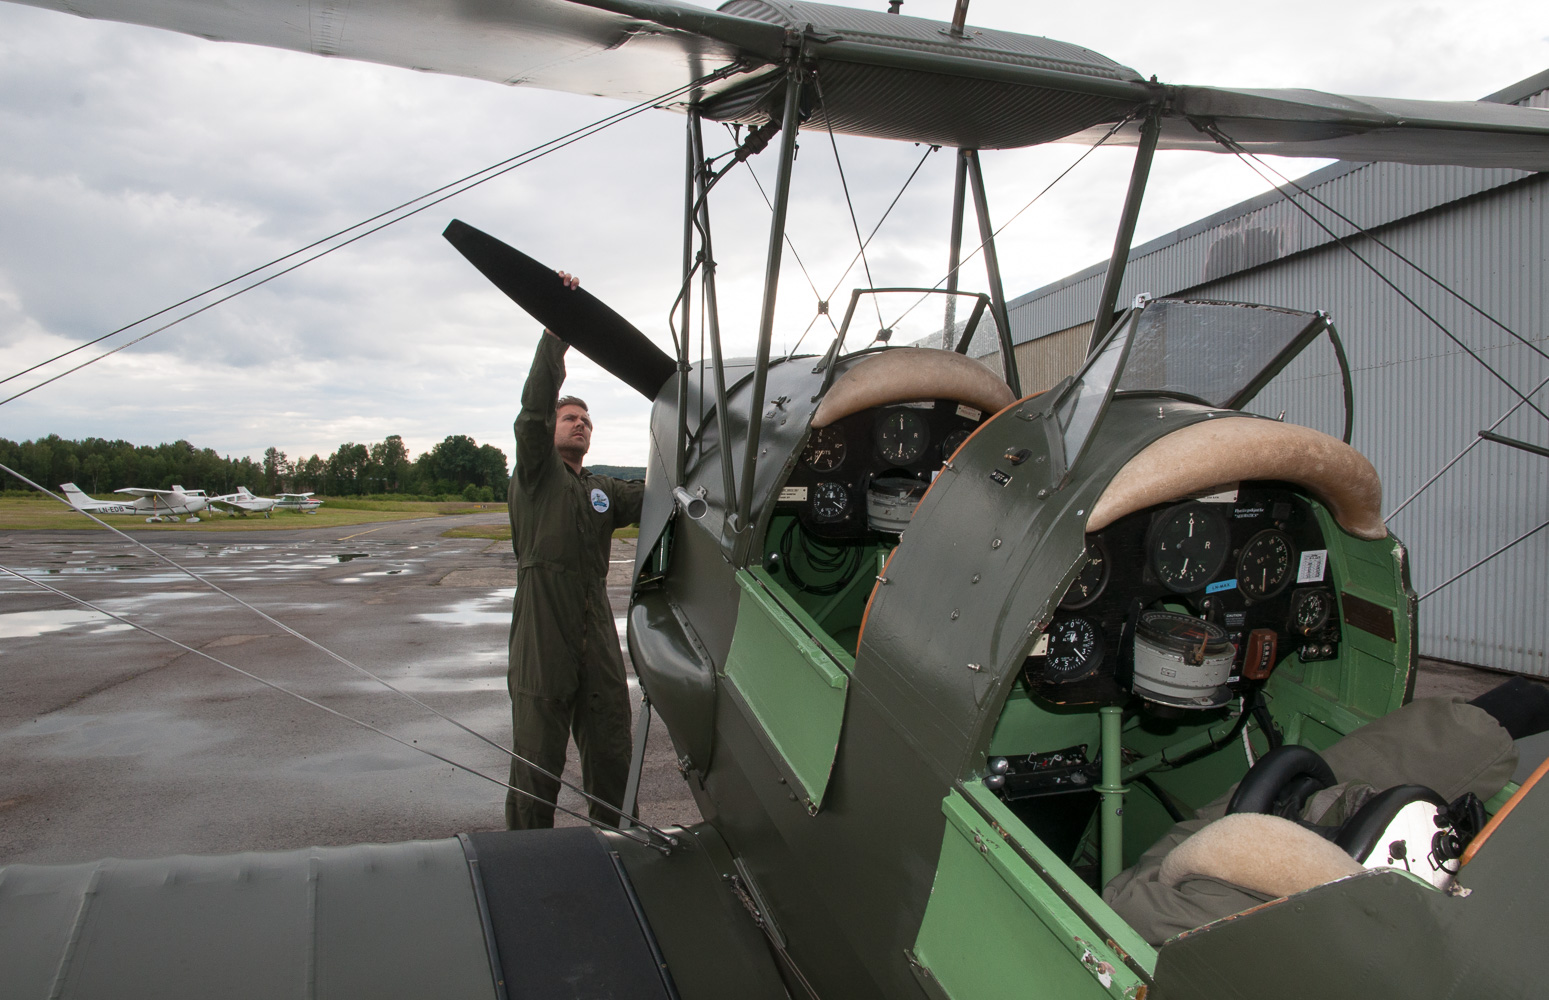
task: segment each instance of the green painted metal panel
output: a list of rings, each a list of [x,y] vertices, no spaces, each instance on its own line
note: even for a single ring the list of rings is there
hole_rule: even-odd
[[[448,840],[203,857],[183,856],[152,860],[109,860],[83,865],[0,867],[0,976],[6,996],[151,998],[186,997],[319,1000],[334,998],[494,1000],[495,988],[469,869],[459,842]]]
[[[1124,957],[1144,971],[1154,966],[1155,952],[1015,819],[993,795],[966,785],[961,793],[955,790],[942,802],[947,824],[932,892],[912,956],[941,992],[954,1000],[997,1000],[1007,997],[1077,1000],[1084,997],[1135,998],[1148,983]]]
[[[788,606],[777,599],[778,587],[769,587],[749,570],[740,570],[736,577],[741,590],[737,625],[726,663],[726,677],[743,705],[756,719],[776,755],[776,763],[788,780],[796,783],[810,813],[819,809],[832,771],[843,722],[849,679],[844,667],[854,664],[842,650],[826,648],[815,625],[793,602]],[[799,613],[811,631],[802,627],[795,615]]]

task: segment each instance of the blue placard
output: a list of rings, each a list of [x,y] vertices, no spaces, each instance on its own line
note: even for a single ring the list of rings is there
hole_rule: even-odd
[[[1229,590],[1237,589],[1238,583],[1236,579],[1229,579],[1209,584],[1205,589],[1206,594],[1211,594]]]

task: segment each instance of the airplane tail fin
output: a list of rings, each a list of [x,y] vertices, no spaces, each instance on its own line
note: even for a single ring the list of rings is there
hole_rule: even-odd
[[[85,509],[85,503],[89,503],[91,499],[73,483],[61,484],[60,488],[67,500],[77,509]]]

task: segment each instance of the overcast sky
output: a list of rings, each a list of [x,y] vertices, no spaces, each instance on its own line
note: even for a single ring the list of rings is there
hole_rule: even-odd
[[[454,179],[622,108],[618,103],[187,37],[0,2],[0,376],[9,374]],[[683,118],[653,111],[428,211],[0,409],[0,437],[121,437],[142,445],[183,438],[225,454],[257,456],[271,444],[297,457],[401,433],[414,455],[454,432],[512,451],[509,428],[538,328],[451,250],[438,234],[455,215],[547,262],[582,274],[585,285],[666,346],[666,315],[679,279]],[[1361,95],[1473,100],[1549,67],[1549,29],[1517,3],[1309,2],[1287,6],[1217,2],[1032,4],[1017,0],[975,0],[970,22],[1084,44],[1163,82],[1310,88]],[[1008,295],[1024,292],[1107,257],[1132,152],[1101,150],[1005,232],[999,246]],[[713,206],[728,353],[752,353],[767,213],[748,175],[740,170],[718,188]],[[951,157],[930,156],[869,255],[876,283],[932,285],[945,269]],[[803,133],[789,233],[823,294],[837,282],[855,247],[826,134]],[[1263,191],[1262,182],[1235,160],[1206,154],[1159,153],[1137,243]],[[573,363],[567,390],[589,398],[598,424],[591,462],[644,464],[647,403],[581,359]],[[925,151],[913,145],[839,137],[839,149],[862,226],[869,229]],[[1000,224],[1082,152],[1076,146],[985,154],[993,217]],[[813,290],[788,254],[775,343],[791,345],[813,316]],[[952,0],[907,0],[905,13],[946,19]],[[718,128],[706,134],[714,152],[730,145]],[[967,286],[982,285],[982,269],[967,268]],[[754,161],[767,186],[773,163]],[[1297,174],[1321,162],[1292,161]]]

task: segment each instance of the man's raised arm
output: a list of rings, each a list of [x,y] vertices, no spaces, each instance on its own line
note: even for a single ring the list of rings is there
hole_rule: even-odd
[[[545,330],[536,349],[528,378],[523,390],[521,409],[514,425],[517,454],[517,477],[523,489],[530,492],[549,471],[560,464],[554,445],[558,391],[566,376],[564,354],[568,346],[563,340]]]

